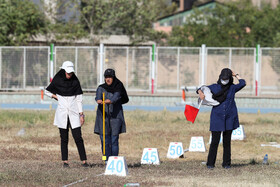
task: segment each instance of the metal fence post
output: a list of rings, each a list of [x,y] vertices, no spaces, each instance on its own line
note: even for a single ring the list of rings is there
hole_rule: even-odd
[[[230,48],[229,51],[229,67],[231,70],[232,60],[232,48]]]
[[[157,53],[156,57],[156,61],[154,62],[156,62],[155,67],[155,71],[154,69],[155,73],[155,80],[156,78],[155,85],[155,89],[158,90],[158,68],[159,58],[158,60],[159,56],[159,52],[158,49],[159,51],[158,47],[154,50],[156,50],[156,55]]]
[[[201,51],[201,80],[200,85],[205,85],[205,72],[206,58],[205,59],[206,53],[206,45],[204,44],[202,44]]]
[[[259,43],[256,47],[256,56],[255,71],[255,96],[259,96],[259,62],[258,64],[259,60],[260,54],[259,56],[260,51],[260,47]]]
[[[177,50],[177,89],[178,91],[180,87],[179,83],[180,85],[180,47],[178,47]]]
[[[151,86],[151,93],[154,94],[154,87],[155,73],[155,47],[156,49],[155,44],[153,44],[152,49],[152,71]]]
[[[52,80],[54,75],[54,71],[53,66],[54,68],[53,52],[54,44],[51,44],[50,47],[50,83]]]
[[[50,77],[50,62],[49,64],[50,60],[50,54],[49,56],[50,52],[50,46],[48,46],[48,50],[47,55],[48,53],[47,58],[47,66],[48,64],[47,70],[48,68],[47,73],[47,82],[49,85]]]
[[[128,89],[128,84],[129,86],[128,81],[129,83],[128,76],[129,78],[128,73],[129,69],[128,65],[129,61],[129,49],[127,46],[126,49],[127,51],[126,56],[127,54],[126,59],[126,89]]]
[[[99,84],[102,84],[103,82],[103,71],[104,57],[104,44],[102,43],[101,42],[99,50],[100,62],[100,68],[99,72],[100,70],[99,77]]]
[[[75,47],[75,67],[76,71],[75,69],[75,74],[78,75],[78,49],[79,48]]]
[[[2,89],[2,49],[0,46],[0,89]]]
[[[26,87],[26,47],[24,47],[23,62],[23,89],[27,88]]]

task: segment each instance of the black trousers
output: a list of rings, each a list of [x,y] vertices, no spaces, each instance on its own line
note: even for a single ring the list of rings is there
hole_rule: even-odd
[[[71,127],[69,118],[68,117],[67,125],[67,129],[65,129],[59,128],[61,140],[61,152],[62,160],[64,161],[68,160],[68,151],[69,133],[69,127]],[[87,160],[84,144],[81,132],[81,127],[80,127],[73,129],[71,128],[73,138],[74,138],[79,154],[80,158],[81,161],[86,160]]]
[[[222,165],[223,167],[232,165],[231,164],[231,140],[232,130],[227,130],[229,131],[220,132],[222,131],[211,131],[212,135],[212,138],[209,152],[207,162],[207,166],[215,166],[216,159],[218,147],[221,135],[222,132],[223,134],[223,161]]]

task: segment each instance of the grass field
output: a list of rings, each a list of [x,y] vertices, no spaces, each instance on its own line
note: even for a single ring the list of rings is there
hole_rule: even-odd
[[[280,186],[280,149],[273,147],[263,147],[259,145],[271,142],[280,142],[280,114],[239,114],[240,123],[244,125],[246,136],[245,141],[232,141],[232,168],[228,170],[221,168],[222,154],[222,146],[219,147],[216,166],[215,170],[209,170],[201,163],[205,161],[208,153],[186,152],[183,159],[166,159],[169,143],[175,141],[182,142],[184,149],[188,148],[192,136],[203,136],[208,151],[208,144],[210,134],[209,129],[209,113],[200,113],[194,125],[186,121],[183,113],[163,111],[159,112],[133,111],[124,112],[127,125],[127,133],[120,136],[120,155],[125,157],[128,165],[129,175],[125,177],[99,175],[105,172],[105,167],[101,159],[101,150],[99,137],[93,133],[95,118],[95,112],[86,112],[86,122],[82,129],[88,160],[92,167],[88,168],[82,168],[74,141],[70,134],[69,153],[70,168],[63,168],[60,158],[60,141],[58,129],[53,125],[54,111],[22,111],[0,110],[0,186],[62,186],[82,179],[86,179],[72,186],[122,186],[129,182],[136,182],[143,186]],[[140,162],[143,149],[149,147],[158,148],[161,165],[141,165]],[[262,159],[266,153],[269,158],[269,165],[262,165]],[[25,134],[21,136],[16,135],[21,128],[25,128]]]

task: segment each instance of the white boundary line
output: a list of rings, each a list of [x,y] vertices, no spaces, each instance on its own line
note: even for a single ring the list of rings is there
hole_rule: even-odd
[[[86,178],[78,180],[69,184],[65,185],[63,185],[63,187],[67,187],[72,185],[86,181],[88,178],[87,176]],[[101,174],[99,174],[92,177],[95,177],[100,176],[105,174],[103,173]]]

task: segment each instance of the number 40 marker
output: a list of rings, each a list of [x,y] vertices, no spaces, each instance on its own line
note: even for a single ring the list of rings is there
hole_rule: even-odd
[[[126,162],[125,157],[121,156],[110,156],[106,166],[105,175],[111,175],[124,176],[128,175],[128,170]]]

